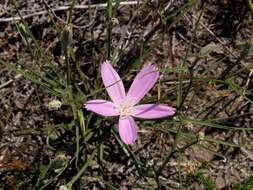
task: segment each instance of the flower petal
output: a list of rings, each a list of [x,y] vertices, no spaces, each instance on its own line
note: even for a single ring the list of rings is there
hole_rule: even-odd
[[[103,116],[118,116],[119,114],[117,110],[114,105],[114,103],[109,101],[97,99],[98,100],[91,100],[87,102],[86,101],[85,108],[88,110],[96,113]]]
[[[132,114],[134,117],[148,119],[154,119],[161,118],[174,115],[176,111],[176,109],[175,108],[160,104],[145,104],[141,105],[135,106]]]
[[[122,141],[126,144],[133,144],[137,137],[137,127],[133,118],[131,117],[126,117],[124,118],[120,118],[119,121],[119,134]]]
[[[136,105],[148,92],[154,85],[159,77],[159,72],[154,65],[149,65],[145,67],[137,74],[127,94],[127,96],[133,99],[134,99]]]
[[[101,68],[101,72],[102,78],[104,85],[105,86],[110,97],[114,103],[119,103],[125,96],[125,90],[122,81],[117,73],[108,61],[106,61],[102,64]]]

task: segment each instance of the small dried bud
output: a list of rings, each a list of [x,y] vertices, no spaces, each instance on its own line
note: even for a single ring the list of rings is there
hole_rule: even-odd
[[[187,121],[185,127],[190,130],[191,129],[193,129],[193,124],[189,121]]]
[[[119,20],[115,17],[114,17],[111,19],[113,26],[119,25]]]
[[[202,131],[201,130],[198,134],[198,139],[199,141],[203,141],[205,137],[205,133]]]
[[[48,103],[48,109],[51,110],[56,110],[60,109],[61,105],[62,107],[62,102],[58,100],[52,100],[52,101]]]
[[[184,165],[187,172],[188,173],[193,173],[196,169],[196,165],[193,161],[189,161],[184,164],[186,165]]]
[[[65,185],[61,185],[59,189],[60,190],[69,190],[69,188]]]

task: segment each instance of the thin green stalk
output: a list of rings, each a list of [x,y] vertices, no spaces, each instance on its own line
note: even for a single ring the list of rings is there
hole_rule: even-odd
[[[72,1],[68,14],[67,23],[68,25],[71,24],[73,16],[74,8],[76,1],[77,0],[72,0]]]
[[[187,89],[186,93],[183,98],[183,72],[179,72],[178,76],[179,80],[179,83],[177,89],[177,106],[179,110],[180,110],[183,105],[185,98],[186,100],[187,95],[190,90],[192,84],[193,72],[192,70],[195,63],[196,64],[198,60],[197,58],[196,60],[192,66],[189,70],[191,75],[190,82]],[[180,68],[184,67],[186,65],[187,59],[189,52],[192,47],[193,40],[195,39],[197,30],[199,25],[199,23],[203,13],[203,11],[202,10],[195,25],[194,32],[193,30],[193,35],[191,37],[190,43],[186,50],[185,56],[184,57],[182,62],[181,60]]]
[[[94,158],[96,154],[97,149],[95,149],[90,156],[83,166],[80,170],[71,180],[66,186],[70,189],[71,189],[73,185],[83,174],[86,170],[87,168],[91,163],[91,162]]]
[[[211,122],[212,121],[206,120],[197,120],[186,118],[183,119],[186,121],[188,121],[195,125],[201,125],[215,128],[219,129],[232,130],[239,130],[252,131],[253,129],[253,128],[238,127],[223,125]]]
[[[174,154],[178,152],[180,153],[184,151],[191,146],[197,143],[198,141],[198,139],[195,140],[191,142],[183,147],[179,149],[177,148],[177,144],[179,143],[181,136],[181,128],[180,126],[176,134],[175,140],[172,146],[171,150],[167,155],[165,158],[165,159],[162,164],[158,169],[159,170],[155,171],[155,179],[159,190],[160,188],[161,190],[160,182],[159,178],[162,172],[162,171],[170,160]]]
[[[177,145],[181,137],[181,128],[179,128],[176,135],[175,140],[172,146],[171,150],[167,155],[165,158],[165,159],[162,164],[159,168],[156,173],[157,177],[158,175],[158,178],[164,168],[167,164],[171,158],[177,150]]]
[[[107,59],[110,60],[111,56],[111,48],[112,32],[112,0],[108,0],[107,3]]]
[[[159,171],[162,172],[163,168],[164,167],[165,167],[168,162],[172,157],[175,153],[180,152],[180,153],[185,151],[185,150],[193,145],[195,145],[198,141],[198,139],[196,139],[192,141],[183,147],[179,149],[175,149],[169,153],[168,157],[166,157],[166,159],[160,168],[159,167],[158,174],[160,174],[162,173],[159,173]]]
[[[75,154],[76,158],[75,162],[76,168],[78,168],[79,154],[80,144],[79,143],[80,137],[79,126],[75,126],[76,138],[75,136],[76,142],[76,150]]]
[[[145,176],[144,176],[142,171],[143,171],[141,167],[143,165],[140,161],[127,145],[121,142],[121,141],[118,137],[116,133],[114,128],[112,128],[112,132],[114,135],[116,139],[120,145],[123,150],[126,154],[128,156],[131,158],[140,176],[140,177],[144,177],[145,178]]]
[[[251,13],[253,13],[253,4],[251,0],[248,0],[248,5],[250,9]]]
[[[72,97],[71,82],[71,74],[70,57],[70,52],[72,40],[72,28],[71,24],[74,10],[74,7],[76,0],[73,0],[70,7],[68,14],[67,21],[67,25],[64,31],[63,32],[63,39],[62,37],[63,43],[63,48],[65,59],[66,64],[67,68],[67,86],[68,92],[69,90],[71,94],[70,94]]]

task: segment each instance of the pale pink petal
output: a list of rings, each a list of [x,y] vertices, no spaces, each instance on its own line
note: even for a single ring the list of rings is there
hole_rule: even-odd
[[[127,94],[128,97],[132,98],[135,102],[135,104],[139,102],[148,92],[154,85],[159,77],[159,72],[154,65],[149,65],[145,67],[137,74]]]
[[[125,96],[125,90],[122,81],[117,73],[108,61],[106,61],[102,64],[101,68],[101,72],[102,78],[104,85],[105,86],[110,97],[114,103],[119,103]]]
[[[137,127],[133,118],[131,117],[127,117],[123,118],[120,118],[119,121],[119,134],[122,141],[126,144],[133,144],[135,141],[137,137]]]
[[[119,114],[116,108],[115,107],[113,102],[108,101],[104,100],[97,99],[95,100],[91,100],[85,103],[85,108],[88,110],[96,113],[103,116],[118,116]]]
[[[139,105],[135,106],[133,111],[132,116],[139,118],[148,119],[154,119],[161,118],[174,115],[176,111],[176,109],[175,108],[160,104],[142,104],[144,105]]]

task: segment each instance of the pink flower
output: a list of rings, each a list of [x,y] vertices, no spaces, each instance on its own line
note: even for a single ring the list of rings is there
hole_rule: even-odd
[[[175,108],[160,104],[149,104],[137,105],[142,98],[146,95],[151,88],[152,88],[159,77],[159,72],[154,65],[149,65],[145,67],[138,73],[133,82],[127,94],[126,93],[122,81],[117,73],[108,61],[105,61],[102,65],[101,69],[101,73],[103,82],[112,101],[108,101],[99,99],[93,100],[88,101],[85,105],[86,109],[94,112],[103,116],[119,116],[119,131],[120,137],[123,142],[127,144],[133,144],[137,137],[137,126],[135,122],[133,117],[138,118],[151,119],[155,119],[170,116],[175,114]]]

